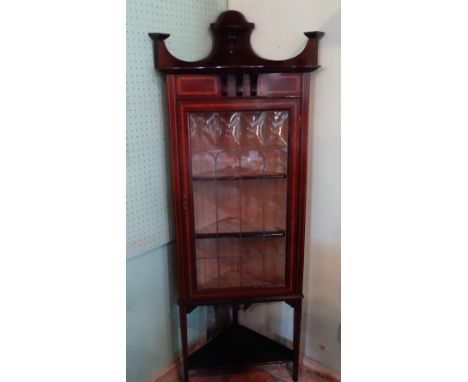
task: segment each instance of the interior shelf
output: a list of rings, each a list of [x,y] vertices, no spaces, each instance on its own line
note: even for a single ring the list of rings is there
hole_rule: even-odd
[[[233,152],[239,153],[253,150],[254,151],[268,152],[275,151],[283,151],[287,153],[288,145],[283,142],[282,144],[264,144],[246,145],[238,146],[238,145],[223,147],[207,146],[209,147],[191,147],[191,154],[209,153],[213,156],[217,156],[220,152],[227,151]]]
[[[240,325],[233,325],[227,329],[207,344],[190,355],[188,359],[188,368],[192,370],[202,369],[238,367],[242,365],[283,362],[289,362],[293,361],[293,350],[281,344]]]
[[[245,237],[249,238],[259,237],[257,238],[266,237],[282,237],[286,234],[284,230],[278,231],[263,231],[241,232],[222,232],[218,233],[214,232],[208,233],[197,233],[195,236],[196,239],[203,239],[223,237],[228,237],[241,238]]]
[[[288,176],[285,174],[250,174],[252,175],[247,175],[231,176],[227,175],[223,176],[193,176],[192,179],[194,181],[202,181],[225,180],[242,180],[265,179],[283,179]]]

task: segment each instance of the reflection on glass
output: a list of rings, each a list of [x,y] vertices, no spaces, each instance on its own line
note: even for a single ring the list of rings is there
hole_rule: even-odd
[[[220,113],[222,114],[214,113],[213,116],[217,116],[219,135],[218,148],[230,149],[238,147],[240,143],[240,135],[241,131],[240,122],[240,113]]]
[[[192,159],[192,176],[214,176],[215,172],[215,166],[216,156],[212,153],[208,151],[200,151],[202,152],[197,152],[193,154]]]
[[[234,112],[190,113],[188,119],[189,125],[195,234],[196,268],[197,288],[204,289],[259,287],[277,287],[285,285],[286,249],[287,176],[288,160],[288,111],[244,111]]]
[[[264,132],[266,144],[276,146],[287,146],[288,138],[288,114],[282,110],[278,112],[272,112],[266,113],[267,121],[265,125],[265,132]]]
[[[271,149],[265,153],[265,174],[287,174],[287,150],[283,148],[280,149]]]
[[[247,113],[243,113],[243,117],[244,122],[242,126],[242,143],[244,147],[257,147],[261,146],[265,143],[264,136],[265,124],[266,112],[249,112]]]
[[[265,167],[265,161],[263,153],[261,151],[254,149],[245,149],[241,154],[241,173],[243,176],[256,175],[263,175]]]

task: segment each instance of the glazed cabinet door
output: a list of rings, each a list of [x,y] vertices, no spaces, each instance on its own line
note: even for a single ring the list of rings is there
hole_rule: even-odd
[[[222,100],[209,102],[179,101],[178,110],[180,146],[179,155],[183,211],[183,231],[186,244],[185,271],[188,276],[188,296],[195,298],[211,297],[284,295],[292,292],[297,249],[298,167],[300,144],[299,100],[295,99],[285,100],[231,100],[227,102]]]

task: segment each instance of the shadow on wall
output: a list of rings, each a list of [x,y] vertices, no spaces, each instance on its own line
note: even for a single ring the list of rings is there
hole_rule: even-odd
[[[309,358],[313,359],[330,367],[336,371],[340,371],[341,367],[340,321],[336,319],[340,314],[340,309],[332,305],[328,301],[318,299],[313,301],[314,306],[320,307],[317,310],[311,309],[306,316],[307,326],[307,330],[305,338],[305,349],[304,354]]]
[[[167,184],[165,196],[167,210],[169,211],[168,216],[168,221],[167,223],[169,227],[170,237],[175,238],[175,224],[173,216],[174,207],[173,202],[173,197],[172,182],[170,181],[172,178],[171,159],[169,158],[170,148],[169,118],[168,113],[169,108],[168,104],[167,93],[162,85],[163,90],[161,96],[161,118],[163,127],[162,129],[163,145],[166,159],[164,162],[164,169],[165,179],[167,179]],[[161,79],[160,84],[165,84],[165,81],[162,77],[161,72],[155,71],[157,76]],[[171,269],[175,269],[175,261],[174,264],[170,264]],[[174,287],[177,283],[176,280],[172,279]],[[175,245],[174,247],[174,255],[175,253]],[[171,258],[175,260],[175,257]]]
[[[326,33],[327,38],[326,45],[332,46],[340,48],[341,44],[341,8],[338,8],[328,20],[320,29]]]
[[[244,325],[259,333],[260,333],[288,347],[292,347],[293,329],[293,309],[284,302],[271,302],[273,303],[252,304],[247,310],[239,312],[239,321]]]
[[[336,10],[330,12],[328,17],[316,28],[326,33],[320,43],[319,62],[323,67],[313,76],[310,108],[311,112],[309,141],[308,196],[308,211],[306,225],[304,284],[304,303],[302,340],[305,355],[338,371],[341,369],[340,323],[341,319],[341,286],[340,189],[341,185],[340,170],[340,117],[340,67],[341,11],[338,2]]]
[[[310,251],[309,280],[306,292],[305,309],[303,319],[304,327],[303,334],[303,347],[305,356],[313,359],[328,366],[337,371],[341,370],[341,347],[340,330],[341,318],[340,295],[340,249],[336,247],[312,245]]]

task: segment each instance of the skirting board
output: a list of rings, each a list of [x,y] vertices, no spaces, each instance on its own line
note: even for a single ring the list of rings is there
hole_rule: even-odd
[[[303,356],[302,359],[302,364],[307,368],[311,370],[317,374],[329,379],[334,382],[340,382],[341,380],[340,374],[334,370],[310,358]]]
[[[182,358],[180,357],[171,364],[165,368],[156,373],[153,377],[146,382],[180,382],[178,370],[182,370]],[[205,342],[200,340],[193,345],[189,347],[189,354],[197,350],[203,346]]]
[[[301,357],[303,365],[317,374],[334,382],[340,382],[341,380],[340,375],[335,371],[330,368],[311,359],[306,357]],[[181,360],[179,359],[173,363],[166,368],[160,371],[147,382],[180,382],[178,370],[181,368]]]

